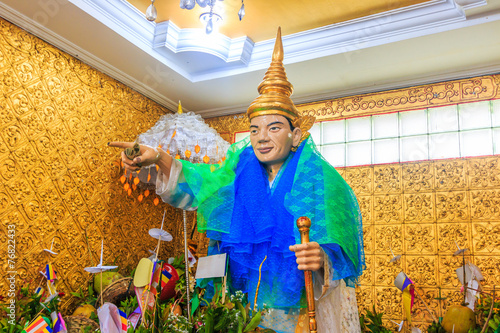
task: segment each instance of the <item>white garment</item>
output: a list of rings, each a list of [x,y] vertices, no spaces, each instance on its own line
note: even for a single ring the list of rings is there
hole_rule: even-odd
[[[324,276],[317,272],[313,272],[317,328],[317,333],[354,333],[361,332],[355,292],[354,288],[347,287],[343,280],[332,280],[333,270],[329,256],[325,255]],[[156,193],[161,197],[163,201],[177,208],[188,210],[194,210],[198,207],[192,207],[193,199],[190,195],[180,190],[177,185],[185,181],[182,171],[182,165],[178,160],[173,160],[170,173],[168,177],[159,169],[156,184]],[[308,321],[303,321],[298,310],[285,311],[277,309],[271,309],[262,317],[261,326],[273,329],[278,332],[308,332]],[[305,330],[300,330],[300,326]]]

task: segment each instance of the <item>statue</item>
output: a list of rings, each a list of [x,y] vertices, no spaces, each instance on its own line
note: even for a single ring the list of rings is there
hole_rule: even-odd
[[[210,237],[209,254],[229,253],[229,281],[232,288],[249,293],[249,301],[254,299],[261,261],[267,256],[262,268],[262,277],[257,301],[260,308],[264,306],[269,308],[260,325],[281,332],[308,332],[308,319],[305,311],[304,270],[312,270],[316,299],[316,315],[319,332],[360,332],[359,319],[353,284],[362,273],[364,264],[361,217],[357,201],[351,189],[333,167],[321,156],[307,132],[314,123],[314,118],[301,116],[290,98],[293,88],[287,79],[283,65],[283,48],[279,29],[270,67],[258,89],[260,94],[246,111],[250,121],[250,137],[232,145],[224,162],[218,165],[196,165],[186,161],[176,160],[162,150],[141,145],[139,155],[131,160],[122,151],[122,160],[127,170],[136,171],[141,167],[156,163],[159,167],[155,191],[165,202],[182,209],[198,209],[198,230]],[[310,238],[312,242],[300,245],[300,235],[294,223],[300,215],[311,218]],[[130,149],[135,143],[113,142],[108,146]]]

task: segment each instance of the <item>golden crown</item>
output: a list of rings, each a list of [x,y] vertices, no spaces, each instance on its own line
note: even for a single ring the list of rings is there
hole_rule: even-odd
[[[308,116],[302,117],[290,97],[293,92],[293,85],[288,81],[283,64],[284,54],[281,36],[281,29],[279,26],[273,52],[271,64],[265,75],[263,80],[258,87],[259,96],[252,102],[247,111],[247,114],[250,120],[255,117],[265,115],[281,115],[291,120],[293,126],[301,128],[304,135],[311,128],[314,123],[315,118]]]

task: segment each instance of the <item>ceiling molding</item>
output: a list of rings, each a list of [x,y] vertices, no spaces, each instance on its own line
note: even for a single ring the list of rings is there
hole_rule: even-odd
[[[163,47],[175,53],[191,51],[211,54],[218,57],[228,63],[237,63],[243,65],[248,65],[254,44],[247,36],[232,39],[221,34],[215,33],[212,35],[207,35],[203,29],[180,29],[175,24],[170,21],[157,23],[153,40],[153,48],[161,52]]]
[[[146,20],[143,14],[125,0],[92,1],[88,0],[69,0],[74,4],[176,72],[192,82],[200,82],[263,69],[268,66],[275,40],[270,40],[254,43],[246,36],[234,40],[217,33],[207,37],[202,29],[180,29],[170,22],[156,24]],[[492,18],[476,18],[474,22],[468,22],[463,8],[453,0],[435,0],[390,11],[295,34],[283,36],[283,42],[286,56],[285,63],[294,63],[385,44],[397,41],[421,36],[481,23]],[[182,56],[178,54],[187,51],[216,56],[224,60],[226,65],[199,69],[195,72],[182,62]],[[456,0],[468,8],[486,5],[486,0]]]

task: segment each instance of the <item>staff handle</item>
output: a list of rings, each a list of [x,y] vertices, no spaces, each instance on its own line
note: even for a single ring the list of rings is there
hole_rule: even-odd
[[[310,333],[317,333],[317,325],[315,315],[315,303],[313,285],[312,274],[311,270],[304,271],[305,279],[305,283],[307,303],[308,309],[309,323],[309,327]],[[308,217],[302,216],[297,219],[296,223],[301,236],[301,244],[308,243],[309,241],[309,230],[311,225],[311,221]]]

